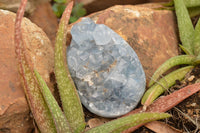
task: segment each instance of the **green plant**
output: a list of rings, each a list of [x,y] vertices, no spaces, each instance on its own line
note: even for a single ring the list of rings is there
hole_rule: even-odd
[[[65,2],[59,3],[57,2],[53,4],[52,8],[55,15],[59,18],[61,17],[66,7],[65,3],[67,2]]]
[[[183,0],[186,7],[187,7],[189,15],[191,16],[189,17],[194,17],[200,14],[200,1],[198,0]],[[162,9],[174,10],[174,9],[173,5],[174,7],[174,0],[171,1],[167,3],[161,4],[165,7],[163,8],[159,8]]]
[[[76,21],[81,17],[85,16],[86,14],[87,13],[85,8],[84,8],[82,3],[77,3],[72,10],[72,12],[69,22],[72,23]]]
[[[189,0],[174,0],[173,2],[175,7],[175,11],[176,13],[179,31],[180,39],[183,45],[179,45],[182,50],[186,53],[186,55],[182,55],[170,58],[170,59],[165,62],[156,70],[151,79],[148,86],[150,87],[144,95],[141,102],[143,105],[148,106],[160,95],[166,90],[174,84],[175,84],[175,80],[182,80],[189,71],[196,65],[200,64],[200,18],[194,29],[193,25],[186,7],[196,7],[200,6],[200,4],[199,0],[187,1]],[[184,67],[172,72],[159,80],[158,80],[161,75],[171,68],[178,65],[189,65],[191,66]]]
[[[174,92],[168,95],[160,97],[154,102],[146,108],[146,110],[144,111],[144,109],[145,108],[141,107],[132,111],[125,115],[126,116],[133,114],[139,113],[139,112],[165,112],[171,109],[180,103],[185,99],[197,92],[200,91],[200,83],[196,83],[196,84],[189,85]],[[140,124],[140,125],[133,127],[127,130],[128,132],[132,132],[134,131],[141,126],[145,124]]]
[[[165,113],[140,113],[128,116],[114,120],[103,125],[89,130],[85,131],[85,123],[83,110],[75,87],[68,70],[64,60],[63,47],[66,41],[67,27],[70,15],[72,9],[73,3],[69,3],[64,12],[60,22],[58,31],[56,39],[55,50],[55,73],[59,91],[62,103],[63,113],[57,102],[51,93],[45,82],[35,68],[30,65],[26,54],[25,53],[24,45],[22,40],[21,25],[22,20],[27,0],[22,0],[21,4],[16,16],[15,27],[15,39],[17,60],[18,60],[19,71],[23,80],[24,89],[30,108],[32,112],[37,125],[42,133],[79,133],[84,132],[92,133],[96,132],[100,133],[115,132],[120,132],[138,124],[143,124],[147,122],[165,118],[170,117],[170,115]]]
[[[73,9],[72,8],[72,12],[69,22],[72,23],[78,20],[79,18],[84,16],[85,14],[86,16],[86,9],[84,8],[82,3],[76,3]],[[55,3],[53,4],[52,8],[57,17],[59,17],[59,19],[62,15],[66,7],[67,2],[68,4],[67,0],[54,0]]]

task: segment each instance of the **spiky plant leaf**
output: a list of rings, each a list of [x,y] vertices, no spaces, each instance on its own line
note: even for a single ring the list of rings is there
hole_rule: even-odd
[[[82,125],[85,125],[84,115],[81,103],[79,98],[74,84],[72,80],[68,69],[66,63],[65,65],[65,60],[63,50],[63,45],[67,44],[66,43],[67,27],[71,12],[73,4],[72,2],[68,4],[68,5],[64,12],[60,22],[59,27],[57,34],[55,48],[55,71],[56,79],[58,86],[59,92],[61,99],[64,112],[66,117],[70,124],[72,128],[72,131],[76,131],[76,129],[80,129],[80,132],[84,130],[84,126]]]
[[[136,114],[128,116],[114,120],[102,125],[91,129],[85,132],[88,133],[120,133],[125,130],[126,130],[131,127],[141,124],[144,124],[148,122],[153,121],[160,119],[162,119],[170,117],[170,115],[166,113],[140,113]]]
[[[195,58],[195,56],[191,55],[179,55],[181,56],[176,56],[171,58],[166,61],[156,70],[151,79],[149,82],[149,86],[148,84],[149,87],[153,85],[158,79],[162,74],[171,68],[175,66],[180,65],[187,64],[192,65]]]
[[[200,1],[198,0],[183,0],[184,3],[187,8],[191,8],[195,7],[200,6]],[[173,6],[174,4],[174,0],[171,0],[170,2],[162,4],[165,6]]]
[[[194,63],[196,64],[200,64],[200,55],[198,55],[195,60]]]
[[[34,76],[33,72],[25,54],[24,45],[22,40],[21,25],[22,20],[24,13],[25,8],[27,1],[28,0],[22,0],[21,3],[21,4],[17,12],[15,24],[15,37],[16,53],[18,62],[19,70],[20,73],[23,81],[24,89],[29,105],[33,114],[35,120],[39,128],[42,133],[56,133],[55,124],[54,126],[53,119],[40,91],[40,89]]]
[[[194,52],[196,56],[200,55],[200,19],[199,19],[195,27],[194,38],[194,43],[193,41],[194,48]]]
[[[200,6],[196,7],[194,7],[188,8],[188,11],[191,18],[196,16],[199,15],[200,15]]]
[[[192,45],[194,33],[194,28],[188,12],[186,7],[183,1],[184,0],[174,0],[174,4],[177,18],[179,31],[180,37],[180,39],[184,48],[186,48],[190,55],[193,55],[193,47]]]
[[[185,47],[183,45],[179,44],[179,46],[183,51],[185,54],[190,55],[191,55],[189,50]]]
[[[37,78],[37,80],[40,86],[42,94],[44,98],[46,103],[47,103],[49,109],[54,120],[55,125],[57,130],[57,133],[71,133],[70,125],[69,124],[64,114],[58,104],[48,87],[45,82],[35,68],[34,72]]]
[[[184,67],[176,70],[170,73],[161,79],[154,85],[146,91],[143,97],[141,102],[142,104],[143,105],[148,106],[160,95],[167,89],[173,85],[174,85],[176,80],[182,80],[185,76],[193,67],[194,66],[186,66],[188,67]]]
[[[194,3],[194,6],[190,7],[187,6],[189,5],[184,5],[187,7],[189,14],[190,18],[200,15],[200,5],[198,3]],[[160,4],[164,6],[164,7],[157,8],[155,9],[162,10],[168,10],[175,11],[174,7],[172,7],[174,4],[173,0],[168,3]],[[197,0],[198,2],[200,1],[198,0]]]
[[[195,7],[200,6],[200,0],[184,0],[184,5],[185,3],[186,7]]]

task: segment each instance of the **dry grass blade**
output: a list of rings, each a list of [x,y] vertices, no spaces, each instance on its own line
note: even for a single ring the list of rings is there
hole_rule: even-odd
[[[145,124],[146,127],[157,133],[181,133],[183,132],[179,130],[174,128],[175,127],[172,127],[169,125],[162,122],[156,121],[155,121]]]

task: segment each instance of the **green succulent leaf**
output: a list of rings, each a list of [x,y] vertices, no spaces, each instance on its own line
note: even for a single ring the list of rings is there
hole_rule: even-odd
[[[174,85],[176,80],[182,80],[185,76],[193,67],[194,66],[186,66],[188,67],[184,67],[176,70],[170,73],[161,79],[159,81],[146,91],[142,99],[141,104],[147,106],[148,106],[160,95],[167,89],[173,85]]]
[[[200,19],[199,19],[195,27],[194,38],[194,43],[193,41],[194,48],[194,52],[196,56],[200,55]]]
[[[200,6],[200,0],[184,0],[184,5],[185,3],[186,7],[195,7]]]
[[[121,133],[121,132],[130,128],[137,125],[146,123],[152,121],[159,120],[157,119],[162,119],[170,117],[170,115],[166,113],[140,113],[136,114],[120,118],[109,122],[97,127],[91,129],[85,132],[88,133]]]
[[[188,8],[188,11],[191,18],[196,16],[199,15],[200,15],[200,6],[196,7],[194,7]]]
[[[194,63],[196,64],[200,64],[200,55],[198,55],[195,60]]]
[[[74,132],[75,133],[83,133],[83,129],[85,129],[85,125],[87,124],[83,123],[81,124],[83,125],[78,125],[80,126],[76,128]]]
[[[34,72],[37,78],[37,80],[41,89],[42,94],[45,100],[45,101],[47,104],[52,116],[53,116],[53,118],[57,131],[57,133],[71,133],[70,125],[69,124],[64,114],[58,104],[48,87],[45,82],[37,71],[38,70],[34,70]]]
[[[179,44],[179,46],[183,51],[185,54],[190,55],[190,53],[187,48],[186,49],[183,45]]]
[[[78,127],[83,127],[83,125],[85,125],[84,115],[81,103],[74,84],[72,79],[71,78],[68,68],[65,61],[66,59],[64,58],[65,54],[64,55],[63,49],[67,49],[62,47],[66,44],[67,27],[71,12],[73,4],[72,2],[70,3],[69,3],[63,14],[60,22],[59,27],[57,34],[55,48],[55,71],[56,79],[58,86],[59,91],[61,99],[64,112],[66,117],[69,122],[73,132],[78,129],[80,129],[80,132],[84,130],[84,128],[80,128]]]
[[[158,79],[162,74],[171,68],[175,66],[180,65],[187,64],[192,65],[195,59],[195,56],[191,55],[179,55],[181,56],[176,56],[171,58],[166,61],[156,70],[151,79],[149,82],[149,86],[148,84],[149,87],[153,85]]]
[[[200,6],[200,1],[198,0],[183,0],[184,3],[187,8],[195,7]],[[173,6],[174,4],[174,0],[171,1],[165,4],[162,5],[166,6]]]
[[[200,6],[196,6],[194,7],[187,7],[190,18],[200,15]],[[165,6],[163,7],[155,8],[155,10],[168,10],[175,11],[175,8],[171,6],[173,6],[173,2],[171,1],[172,2],[161,4],[161,5]]]
[[[178,24],[179,31],[180,37],[180,39],[184,48],[186,48],[190,55],[191,55],[195,54],[193,52],[193,45],[192,47],[194,32],[194,28],[188,12],[186,7],[183,1],[184,0],[174,0],[175,8]]]
[[[72,16],[70,18],[70,23],[72,23],[78,20],[79,18],[84,16],[85,14],[86,16],[86,10],[87,9],[83,8],[83,4],[81,3],[77,3],[72,10]]]
[[[39,87],[36,80],[35,81],[35,76],[29,63],[25,54],[23,40],[22,42],[21,24],[24,13],[25,8],[26,6],[27,0],[22,0],[21,3],[21,4],[17,12],[15,24],[15,37],[16,53],[18,62],[19,70],[19,71],[21,75],[24,87],[24,91],[26,95],[29,105],[35,120],[39,129],[42,133],[56,133],[56,129],[54,123],[53,124],[53,119],[47,105],[44,100]]]

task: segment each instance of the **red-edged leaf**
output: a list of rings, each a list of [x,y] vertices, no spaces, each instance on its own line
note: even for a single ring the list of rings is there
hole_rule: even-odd
[[[42,133],[52,133],[56,132],[55,125],[54,125],[52,117],[44,100],[34,76],[33,72],[27,58],[25,54],[24,45],[22,40],[21,25],[22,20],[27,0],[22,0],[21,4],[16,16],[15,27],[15,36],[16,54],[17,56],[20,73],[23,81],[24,89],[30,107],[37,124],[39,128]]]
[[[191,85],[190,85],[183,88],[174,92],[169,95],[161,97],[158,99],[153,103],[149,106],[148,107],[145,112],[165,112],[169,110],[181,102],[185,99],[197,92],[200,91],[200,83],[195,84]],[[125,115],[123,116],[131,115],[139,112],[143,112],[143,107],[136,109],[132,111]],[[128,133],[132,132],[143,125],[145,124],[141,124],[141,125],[136,126],[129,129],[124,132],[124,133]]]

